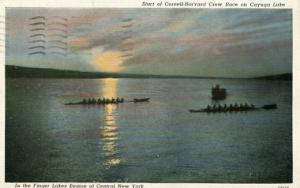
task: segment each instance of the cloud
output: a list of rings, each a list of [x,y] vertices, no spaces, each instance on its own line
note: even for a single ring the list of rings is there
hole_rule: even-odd
[[[73,9],[9,8],[7,14],[9,21],[7,27],[8,39],[10,47],[7,51],[9,64],[17,63],[21,64],[25,59],[31,66],[39,66],[39,59],[28,59],[27,54],[29,30],[28,19],[32,16],[42,15],[46,17],[55,15],[62,16],[68,19],[68,35],[66,39],[68,56],[60,58],[68,62],[79,62],[62,67],[81,70],[85,64],[87,69],[96,70],[134,73],[195,75],[200,76],[243,76],[240,71],[244,71],[244,76],[259,75],[270,72],[270,68],[274,72],[291,72],[292,36],[292,10],[274,10],[264,9],[260,10],[228,9],[118,9]],[[47,56],[42,66],[55,66],[53,58]]]

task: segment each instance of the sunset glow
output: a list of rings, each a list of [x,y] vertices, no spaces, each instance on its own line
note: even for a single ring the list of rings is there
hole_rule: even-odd
[[[103,127],[102,127],[100,132],[101,138],[103,142],[103,146],[102,149],[107,158],[104,163],[105,166],[108,167],[117,165],[121,163],[121,158],[117,155],[118,151],[118,146],[117,142],[118,138],[118,130],[115,112],[116,112],[116,106],[113,104],[109,104],[104,107],[104,122]],[[118,94],[117,92],[118,84],[118,79],[105,79],[101,80],[103,86],[103,90],[101,90],[101,96],[107,98],[116,98]]]
[[[122,68],[122,53],[117,51],[109,51],[107,52],[99,53],[94,56],[92,60],[96,67],[99,71],[108,72],[119,72]]]

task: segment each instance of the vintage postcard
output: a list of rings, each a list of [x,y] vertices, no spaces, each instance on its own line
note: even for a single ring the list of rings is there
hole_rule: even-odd
[[[162,8],[158,7],[160,2],[140,2],[135,6],[71,6],[51,7],[44,5],[12,6],[4,4],[0,19],[0,51],[5,59],[3,63],[3,114],[3,186],[19,188],[56,188],[113,188],[130,187],[134,188],[179,186],[185,183],[192,187],[207,185],[213,187],[233,184],[242,186],[253,185],[288,188],[294,186],[296,162],[293,136],[295,132],[293,121],[293,84],[296,74],[293,70],[293,61],[295,38],[293,7],[285,6],[285,2],[241,2],[237,8],[231,8],[235,2],[225,3],[205,1],[189,2],[162,1]]]

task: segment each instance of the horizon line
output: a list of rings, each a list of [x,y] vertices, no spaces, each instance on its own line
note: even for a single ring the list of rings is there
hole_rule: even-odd
[[[175,78],[194,79],[256,79],[268,77],[272,77],[286,75],[293,75],[293,73],[292,72],[288,72],[276,74],[263,75],[259,76],[247,77],[226,77],[204,76],[198,76],[178,75],[170,75],[152,74],[148,74],[128,73],[120,73],[108,72],[88,71],[83,71],[71,69],[61,69],[49,68],[35,67],[31,67],[15,65],[5,65],[5,67],[10,67],[36,69],[50,70],[57,71],[67,71],[77,73],[99,74],[103,74],[109,76],[107,77],[108,78],[123,78],[121,77],[124,76],[137,76],[135,77],[123,77],[124,78],[138,78],[139,75],[141,79],[142,78]],[[110,76],[108,75],[112,75],[114,76]]]

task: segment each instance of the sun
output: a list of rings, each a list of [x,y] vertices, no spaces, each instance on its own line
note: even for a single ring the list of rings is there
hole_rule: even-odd
[[[106,72],[118,72],[123,69],[122,68],[123,59],[122,58],[122,52],[118,51],[105,51],[107,52],[102,52],[97,54],[92,58],[92,62],[93,62],[99,71]]]

